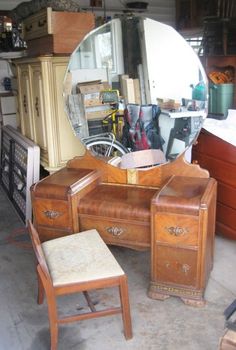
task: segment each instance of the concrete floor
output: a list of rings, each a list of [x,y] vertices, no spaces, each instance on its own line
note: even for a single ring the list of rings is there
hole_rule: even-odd
[[[146,295],[149,279],[149,252],[138,252],[127,249],[115,247],[111,248],[112,252],[128,275],[134,338],[126,342],[122,332],[122,323],[119,315],[75,323],[61,326],[59,333],[59,345],[58,350],[111,350],[149,349],[168,350],[218,350],[219,339],[224,331],[224,322],[223,311],[236,297],[236,241],[231,241],[218,236],[216,238],[214,267],[205,294],[207,305],[203,308],[195,308],[185,305],[177,298],[172,297],[163,302],[150,299]],[[1,223],[0,258],[0,350],[38,350],[49,349],[49,334],[46,302],[39,307],[36,302],[37,286],[34,265],[34,256],[24,226],[16,214],[11,204],[0,187],[0,219]],[[74,296],[59,299],[59,307],[61,311],[70,310],[77,307],[86,308],[84,300],[81,296]],[[100,305],[116,301],[117,293],[104,291],[92,293],[92,298],[99,301]]]

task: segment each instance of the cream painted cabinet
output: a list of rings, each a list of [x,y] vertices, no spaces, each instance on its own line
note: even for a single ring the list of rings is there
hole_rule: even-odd
[[[23,64],[22,65],[18,67],[18,82],[20,79],[20,100],[18,104],[19,111],[20,117],[20,122],[22,133],[27,137],[33,140],[33,127],[32,116],[31,105],[30,80],[30,76],[28,66],[29,65]]]
[[[50,172],[53,172],[64,166],[67,161],[77,155],[84,154],[84,149],[80,141],[74,134],[64,110],[62,91],[63,81],[69,57],[67,56],[41,56],[36,58],[22,58],[15,61],[17,69],[19,108],[19,116],[22,134],[26,136],[35,142],[40,146],[41,154],[40,158],[42,166]]]

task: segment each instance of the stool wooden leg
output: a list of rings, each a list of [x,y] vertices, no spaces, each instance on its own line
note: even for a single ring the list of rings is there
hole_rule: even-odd
[[[57,313],[56,304],[54,298],[53,299],[49,296],[47,296],[48,312],[50,328],[51,347],[51,350],[57,350],[58,338],[58,317]]]
[[[124,334],[126,339],[130,339],[133,337],[132,332],[132,328],[130,312],[130,307],[129,300],[128,289],[127,276],[125,275],[121,277],[120,278],[120,287],[119,285],[121,303],[122,311],[122,315],[124,327]]]
[[[39,274],[37,270],[38,287],[38,295],[37,300],[38,304],[42,304],[44,300],[44,288]]]

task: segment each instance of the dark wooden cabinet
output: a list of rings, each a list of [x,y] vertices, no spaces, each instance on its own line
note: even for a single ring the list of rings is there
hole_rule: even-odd
[[[218,183],[217,198],[216,225],[216,232],[232,239],[236,239],[236,161],[236,147],[220,138],[202,129],[196,144],[193,147],[193,154],[192,156],[193,162],[197,163],[202,167],[209,170],[210,175],[216,179]]]

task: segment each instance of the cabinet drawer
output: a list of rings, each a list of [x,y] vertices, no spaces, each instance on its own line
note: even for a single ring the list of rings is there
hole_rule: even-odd
[[[35,198],[33,203],[34,211],[34,215],[37,225],[44,225],[52,227],[64,229],[68,229],[72,227],[72,221],[71,214],[69,208],[68,202],[63,201],[59,200],[56,201],[47,199],[39,199]]]
[[[131,221],[127,221],[116,219],[113,220],[105,219],[99,217],[81,214],[79,216],[79,223],[80,231],[95,228],[99,232],[106,243],[109,244],[128,246],[141,249],[150,247],[150,227],[149,223],[141,222],[138,224]]]
[[[183,249],[171,247],[157,246],[156,249],[156,264],[154,267],[154,277],[156,281],[163,283],[172,283],[178,285],[183,285],[191,287],[197,287],[197,258],[198,252],[194,250],[188,249]]]
[[[24,37],[25,41],[37,38],[50,34],[52,34],[52,19],[51,21],[52,14],[52,10],[51,8],[47,8],[43,10],[34,15],[31,16],[24,20],[23,25]]]
[[[198,244],[198,234],[199,224],[198,217],[194,216],[186,215],[170,214],[166,214],[157,213],[154,218],[155,236],[155,240],[160,242],[164,242],[168,244],[178,245],[197,246]]]

